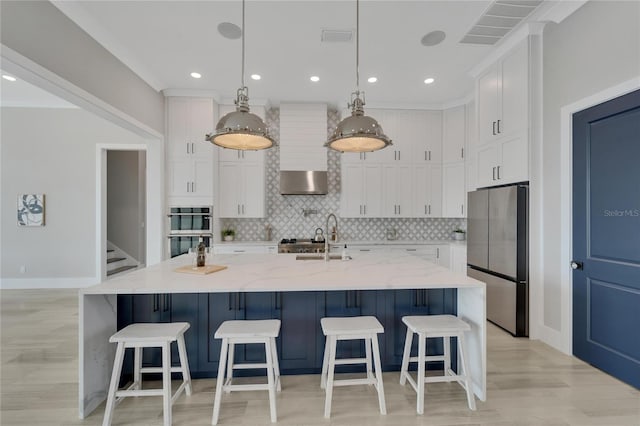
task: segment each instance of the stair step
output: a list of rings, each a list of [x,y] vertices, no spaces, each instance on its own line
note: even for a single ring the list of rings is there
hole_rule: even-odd
[[[110,276],[118,273],[137,268],[137,266],[134,266],[130,265],[128,266],[124,266],[108,271],[107,272],[107,276]]]
[[[112,258],[108,258],[107,260],[107,264],[113,263],[116,262],[123,260],[127,260],[126,259],[125,257],[116,257]]]

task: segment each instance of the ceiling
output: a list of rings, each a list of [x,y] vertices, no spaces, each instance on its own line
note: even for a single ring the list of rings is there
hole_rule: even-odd
[[[217,30],[218,23],[230,22],[241,26],[241,1],[59,1],[53,3],[155,89],[192,89],[213,91],[222,99],[233,99],[240,84],[241,66],[241,41],[224,38]],[[467,72],[493,50],[494,46],[463,44],[458,43],[490,5],[489,0],[409,1],[368,1],[360,2],[360,87],[365,90],[368,106],[411,107],[434,107],[463,98],[473,91],[473,79]],[[355,87],[355,41],[339,43],[321,43],[321,30],[356,30],[356,1],[270,1],[256,0],[246,2],[246,81],[252,100],[263,99],[275,104],[282,102],[324,102],[343,107]],[[444,31],[447,38],[440,44],[429,48],[421,44],[422,36],[434,30]],[[254,72],[263,76],[259,82],[248,78]],[[436,78],[432,85],[423,84],[426,77]],[[193,71],[203,74],[199,80],[189,76]],[[379,79],[374,85],[366,81],[371,75]],[[321,78],[314,84],[308,78],[314,74]]]

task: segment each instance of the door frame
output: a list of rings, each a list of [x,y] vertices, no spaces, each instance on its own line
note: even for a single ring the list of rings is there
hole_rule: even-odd
[[[559,333],[552,335],[547,333],[548,343],[569,355],[573,355],[573,290],[573,280],[572,271],[569,265],[573,255],[573,207],[573,114],[583,110],[640,89],[640,76],[623,82],[564,106],[561,109],[560,167],[560,225],[561,233],[560,237],[561,293],[561,327]],[[540,300],[542,306],[543,300]]]

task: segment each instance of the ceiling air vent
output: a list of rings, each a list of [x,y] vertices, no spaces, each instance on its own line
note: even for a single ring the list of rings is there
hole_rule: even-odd
[[[321,33],[321,41],[329,43],[347,43],[353,40],[353,30],[339,30],[323,29]]]
[[[476,44],[493,45],[499,41],[528,16],[544,1],[541,0],[497,0],[490,4],[485,12],[468,32],[460,41],[460,43],[467,44]]]

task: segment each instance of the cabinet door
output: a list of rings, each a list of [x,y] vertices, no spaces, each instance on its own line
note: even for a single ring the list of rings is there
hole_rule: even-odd
[[[239,298],[239,310],[237,316],[238,319],[249,320],[262,320],[275,318],[275,314],[274,310],[275,304],[275,293],[271,292],[256,292],[254,293],[240,293],[235,296]],[[235,355],[236,362],[258,363],[262,363],[266,362],[264,344],[245,344],[236,346]],[[264,370],[255,370],[253,375],[264,374]]]
[[[413,196],[412,167],[409,165],[401,165],[397,167],[397,172],[398,186],[396,187],[398,210],[398,217],[412,217],[413,209]]]
[[[198,346],[199,334],[198,307],[198,294],[192,293],[176,293],[168,295],[159,295],[164,298],[164,304],[169,303],[170,319],[165,316],[166,321],[175,322],[186,322],[190,324],[190,328],[185,333],[185,344],[187,353],[187,357],[190,365],[198,366]],[[172,344],[172,364],[176,366],[179,365],[179,355],[177,349],[177,344]]]
[[[397,157],[397,151],[402,148],[404,142],[404,138],[399,136],[397,119],[398,111],[395,110],[371,109],[366,111],[372,118],[376,119],[382,128],[384,133],[392,140],[392,145],[384,149],[372,152],[363,153],[363,157],[367,164],[392,163]]]
[[[529,86],[528,65],[528,44],[526,39],[502,60],[501,67],[501,101],[500,124],[497,130],[500,136],[509,137],[516,133],[528,129],[528,90]]]
[[[437,263],[439,265],[449,269],[450,267],[450,250],[449,245],[437,245],[436,247]]]
[[[399,214],[398,209],[398,194],[397,190],[399,186],[399,169],[394,165],[383,165],[383,189],[382,187],[383,196],[382,217],[398,217]]]
[[[189,113],[189,141],[192,143],[191,150],[192,155],[202,158],[206,158],[212,161],[214,145],[210,142],[205,140],[206,135],[212,132],[215,128],[214,122],[213,103],[211,99],[199,98],[194,98],[189,101],[190,106]]]
[[[477,185],[479,188],[484,187],[491,186],[496,184],[496,171],[498,162],[497,157],[497,149],[494,143],[486,146],[479,148],[476,155],[477,157]]]
[[[198,336],[200,340],[198,344],[198,369],[199,373],[206,373],[207,376],[213,376],[217,373],[220,357],[221,339],[214,339],[215,332],[224,321],[236,319],[239,308],[239,300],[236,293],[209,293],[209,294],[198,294]]]
[[[278,350],[281,370],[296,370],[311,373],[313,368],[321,368],[323,358],[316,356],[318,349],[316,336],[321,334],[320,323],[320,292],[277,292],[275,296],[275,316],[281,320],[281,331],[278,340]]]
[[[429,188],[430,186],[429,181],[430,167],[425,165],[413,166],[413,205],[412,209],[413,213],[413,217],[428,217],[429,211]]]
[[[191,141],[189,137],[189,98],[169,97],[167,101],[167,131],[168,153],[170,158],[176,158],[191,156]]]
[[[360,217],[363,215],[364,195],[363,169],[361,165],[357,164],[342,164],[341,184],[342,188],[341,190],[340,213],[341,217]]]
[[[466,133],[466,118],[465,105],[449,109],[444,111],[443,126],[444,130],[443,139],[443,163],[458,162],[464,160],[464,152]]]
[[[242,189],[241,172],[240,165],[236,163],[224,162],[219,162],[219,212],[220,217],[240,217],[240,206],[239,195]]]
[[[429,200],[430,210],[429,217],[442,217],[442,167],[438,166],[431,166],[430,171],[428,183],[429,183],[429,191],[430,195]]]
[[[498,99],[499,88],[498,71],[498,65],[496,64],[486,71],[483,75],[479,77],[477,84],[477,106],[478,144],[483,145],[493,140],[497,134],[496,130],[498,109],[499,108]]]
[[[240,210],[241,212],[241,217],[250,218],[260,218],[265,216],[265,177],[264,166],[261,164],[244,164],[241,166],[242,172],[242,194],[241,192],[242,201]]]
[[[413,145],[413,155],[412,162],[417,163],[440,164],[442,157],[441,151],[442,149],[442,111],[422,111],[420,115],[419,131],[422,136],[417,139]]]
[[[205,197],[213,197],[213,165],[212,160],[193,160],[193,174],[194,172],[193,187],[193,195]]]
[[[466,274],[467,255],[466,249],[466,245],[460,243],[458,244],[452,244],[450,247],[450,269],[455,272]]]
[[[507,140],[500,143],[501,155],[501,159],[496,173],[499,183],[502,184],[526,181],[529,179],[528,154],[528,147],[527,138],[524,134]]]
[[[465,187],[465,165],[463,161],[458,163],[448,164],[443,165],[443,217],[465,217],[466,192]]]
[[[169,164],[169,196],[189,196],[193,195],[194,186],[193,171],[193,160],[187,159],[182,160],[172,160]]]
[[[368,164],[363,167],[364,171],[364,182],[365,200],[363,212],[365,217],[375,218],[382,216],[382,167],[379,165],[370,165]]]

